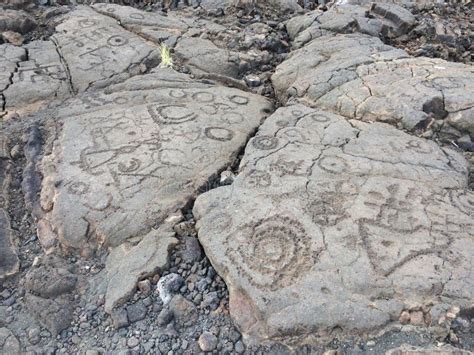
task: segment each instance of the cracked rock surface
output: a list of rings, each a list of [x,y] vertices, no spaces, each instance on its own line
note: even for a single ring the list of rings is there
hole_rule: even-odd
[[[419,58],[409,58],[404,51],[383,44],[378,38],[360,34],[325,35],[293,52],[287,60],[278,66],[272,80],[278,97],[285,102],[293,98],[314,107],[319,107],[339,113],[348,118],[353,118],[365,121],[381,121],[396,124],[409,130],[430,125],[431,121],[438,120],[455,128],[452,134],[458,138],[466,133],[472,134],[474,127],[474,102],[471,93],[474,89],[474,72],[472,66],[437,59]]]
[[[473,292],[471,255],[474,248],[472,191],[468,191],[466,163],[460,155],[447,149],[441,149],[433,142],[413,137],[384,124],[369,124],[344,118],[326,111],[314,110],[300,104],[279,110],[267,119],[247,145],[239,174],[231,186],[219,188],[202,195],[197,199],[194,209],[199,237],[207,256],[229,287],[231,313],[248,342],[278,340],[296,344],[315,341],[318,335],[329,334],[336,326],[344,332],[365,331],[386,325],[412,303],[453,302],[466,305],[470,303]]]
[[[129,5],[70,1],[6,0],[0,6],[0,354],[252,354],[469,354],[474,347],[474,194],[474,73],[471,63],[467,4],[421,1],[213,0],[133,2]]]
[[[132,88],[127,90],[127,82],[122,85],[123,89],[109,94],[85,95],[78,100],[77,107],[68,104],[68,111],[75,111],[74,120],[66,113],[63,119],[61,130],[52,152],[43,162],[43,187],[41,196],[43,209],[50,212],[46,218],[64,246],[85,251],[102,246],[117,246],[132,237],[137,237],[165,219],[169,214],[184,206],[190,198],[217,171],[223,169],[245,143],[248,136],[261,122],[270,106],[265,99],[233,89],[199,84],[197,88],[193,87],[194,82],[188,79],[179,86],[167,83],[175,77],[171,74],[154,80],[155,88],[146,91],[146,76],[140,79],[137,88],[133,79],[131,84]],[[78,113],[94,101],[99,104],[83,113]]]

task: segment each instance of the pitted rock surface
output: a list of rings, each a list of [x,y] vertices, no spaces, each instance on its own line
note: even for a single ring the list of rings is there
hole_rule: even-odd
[[[91,87],[101,87],[122,81],[134,75],[142,73],[156,66],[159,62],[159,54],[155,46],[151,45],[140,37],[124,29],[113,19],[98,13],[91,8],[80,6],[75,10],[66,14],[64,22],[56,27],[57,32],[51,39],[57,44],[59,52],[69,67],[72,86],[76,92],[82,92]]]
[[[100,245],[117,246],[129,238],[139,236],[149,231],[152,226],[166,218],[168,214],[182,207],[213,174],[231,163],[233,159],[250,134],[261,122],[270,106],[266,100],[258,96],[228,88],[197,83],[202,88],[193,88],[193,81],[181,82],[184,88],[171,88],[164,73],[162,82],[155,81],[158,76],[150,74],[153,79],[149,82],[155,86],[154,90],[121,91],[109,94],[84,95],[74,108],[73,100],[64,113],[61,132],[51,155],[43,159],[44,175],[42,195],[42,207],[49,212],[47,219],[64,246],[83,250]],[[130,87],[147,87],[146,76],[137,80],[131,79]],[[172,82],[176,77],[171,71],[164,71],[169,74],[168,81]],[[81,112],[85,107],[89,107],[95,101],[101,105]],[[75,112],[74,119],[70,119],[70,114]]]
[[[432,303],[449,302],[468,306],[474,294],[473,271],[473,192],[467,189],[467,163],[457,152],[440,148],[431,141],[413,137],[381,122],[369,124],[299,105],[280,109],[267,119],[247,145],[238,176],[231,186],[221,187],[199,196],[194,207],[200,242],[216,270],[226,281],[230,294],[230,312],[249,343],[274,340],[295,344],[316,342],[319,335],[329,335],[334,328],[350,333],[379,329],[398,317],[403,309],[413,304],[428,305]]]
[[[474,130],[474,99],[470,94],[474,89],[474,69],[470,66],[437,59],[417,58],[408,58],[404,51],[385,45],[377,38],[359,34],[324,36],[293,52],[287,60],[278,66],[272,80],[276,91],[281,100],[297,99],[314,107],[321,107],[341,114],[348,118],[353,118],[368,121],[382,121],[397,124],[402,127],[411,130],[432,120],[445,121],[460,132],[455,133],[459,138],[464,132],[472,134]]]

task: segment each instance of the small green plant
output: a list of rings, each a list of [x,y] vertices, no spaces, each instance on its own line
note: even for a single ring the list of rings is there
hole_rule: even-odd
[[[171,56],[170,50],[166,44],[162,43],[160,46],[161,63],[160,65],[162,68],[171,67],[173,66],[173,60]]]

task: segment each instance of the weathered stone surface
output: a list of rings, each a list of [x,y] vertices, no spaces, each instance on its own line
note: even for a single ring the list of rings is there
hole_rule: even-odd
[[[1,280],[8,276],[15,274],[19,269],[19,261],[14,243],[14,235],[11,229],[9,216],[7,210],[6,212],[10,178],[9,177],[11,166],[9,159],[8,144],[7,138],[0,132],[0,280]]]
[[[37,24],[34,18],[27,13],[23,11],[11,10],[2,9],[0,16],[0,32],[7,31],[11,31],[20,33],[24,34],[36,28]]]
[[[70,325],[74,311],[73,294],[75,290],[78,279],[71,268],[63,259],[53,255],[49,255],[42,258],[39,263],[28,271],[24,281],[25,288],[27,292],[25,296],[25,303],[30,311],[38,321],[42,323],[52,334],[56,335]]]
[[[208,40],[196,38],[182,38],[178,43],[175,49],[176,55],[181,58],[184,64],[190,69],[193,74],[200,74],[204,72],[237,78],[239,72],[238,65],[230,60],[231,53],[228,51],[218,47]]]
[[[8,214],[3,210],[5,209],[0,208],[0,280],[8,276],[15,274],[19,269],[19,260],[17,254],[16,249],[13,243],[13,236],[12,231],[10,228],[10,224]]]
[[[159,54],[155,46],[151,45],[138,36],[120,27],[116,20],[100,14],[88,7],[78,6],[76,10],[66,14],[64,22],[56,27],[57,32],[52,38],[69,67],[72,85],[76,91],[81,92],[91,87],[102,87],[113,83],[122,81],[132,76],[146,71],[159,63]]]
[[[428,119],[443,119],[460,131],[474,132],[474,98],[470,94],[474,89],[474,69],[470,66],[435,59],[419,58],[407,58],[406,52],[383,44],[378,38],[357,34],[348,35],[324,36],[293,52],[288,60],[278,66],[272,80],[278,96],[285,102],[291,98],[300,100],[311,105],[335,111],[347,117],[368,121],[378,120],[398,124],[408,129],[412,129]]]
[[[9,329],[2,327],[4,328],[0,328],[0,353],[5,354],[9,354],[13,355],[20,354],[20,344],[18,340],[14,335]]]
[[[299,105],[280,109],[268,118],[248,144],[240,168],[240,173],[231,186],[221,187],[199,196],[193,210],[197,223],[199,240],[215,269],[225,280],[230,292],[230,312],[249,343],[272,339],[294,344],[316,341],[318,335],[328,335],[336,327],[346,333],[363,332],[382,327],[399,316],[400,311],[415,304],[424,305],[442,302],[468,306],[474,295],[472,269],[474,213],[473,194],[467,187],[468,177],[467,162],[456,152],[438,147],[436,143],[413,137],[386,124],[378,123],[369,124]]]
[[[299,48],[310,41],[321,36],[336,33],[351,33],[358,32],[374,36],[395,37],[407,33],[416,23],[415,17],[409,11],[402,7],[395,4],[383,3],[365,4],[365,6],[353,5],[344,3],[335,5],[325,12],[317,10],[310,13],[292,18],[287,24],[287,28],[290,38],[294,40],[293,45],[294,48]]]
[[[143,37],[156,43],[164,43],[173,48],[178,38],[192,25],[196,25],[195,21],[180,17],[173,12],[169,12],[166,16],[156,12],[147,12],[136,9],[132,7],[113,4],[106,4],[105,3],[92,5],[94,9],[103,14],[114,18],[120,21],[121,25],[127,29],[138,34]]]
[[[51,332],[55,336],[65,329],[69,327],[73,317],[74,307],[72,303],[72,296],[68,294],[65,294],[52,299],[39,297],[29,293],[26,295],[24,300],[29,310],[39,322]]]
[[[11,82],[11,78],[17,66],[17,63],[25,59],[26,57],[26,51],[22,48],[17,47],[10,44],[1,44],[0,47],[0,94],[9,86]],[[3,106],[0,106],[0,109],[3,109]]]
[[[61,131],[52,153],[43,160],[43,184],[41,200],[43,208],[50,212],[46,218],[64,246],[86,251],[102,245],[117,246],[131,237],[141,237],[160,221],[164,221],[169,214],[182,207],[212,175],[230,163],[250,134],[260,123],[270,108],[269,102],[258,96],[231,89],[192,81],[186,76],[170,70],[158,71],[110,88],[109,94],[92,93],[71,101],[58,115],[64,118]]]
[[[136,290],[137,282],[142,279],[155,273],[160,270],[164,269],[168,263],[168,253],[171,247],[177,243],[174,233],[169,225],[165,224],[157,230],[153,230],[144,237],[142,241],[135,246],[131,246],[124,244],[113,249],[107,258],[106,271],[107,289],[105,303],[105,310],[110,313],[119,303],[127,299]]]
[[[10,111],[24,112],[28,110],[28,105],[44,101],[56,99],[64,99],[69,95],[72,88],[70,88],[66,71],[57,52],[54,43],[50,41],[35,41],[28,43],[25,47],[28,52],[28,60],[19,62],[18,67],[13,74],[11,83],[7,89],[3,92],[5,99],[5,110]],[[33,105],[32,110],[37,110],[40,105]]]

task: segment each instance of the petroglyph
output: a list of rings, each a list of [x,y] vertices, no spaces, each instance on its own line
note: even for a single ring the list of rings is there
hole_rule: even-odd
[[[228,164],[246,140],[249,133],[257,127],[269,106],[265,100],[258,97],[221,87],[192,88],[192,82],[188,78],[191,88],[178,89],[156,88],[152,91],[141,90],[140,94],[148,98],[134,103],[135,91],[123,91],[111,94],[92,94],[95,102],[114,102],[115,94],[125,99],[126,107],[95,107],[92,112],[75,115],[74,120],[70,120],[66,110],[62,131],[52,154],[44,159],[46,181],[50,181],[43,188],[44,206],[54,205],[47,218],[64,246],[82,250],[93,249],[101,245],[117,246],[131,237],[140,236],[175,210],[183,206],[214,173]],[[215,106],[215,112],[211,114],[205,113],[201,108],[210,103]],[[83,100],[73,100],[79,108],[89,104],[86,94]],[[238,95],[248,103],[244,107],[231,100]],[[221,117],[238,117],[242,120],[222,122]],[[72,103],[67,110],[76,110]]]
[[[386,325],[391,319],[390,304],[399,304],[402,309],[414,302],[449,302],[468,305],[474,294],[474,286],[470,276],[472,241],[472,192],[467,189],[468,175],[467,162],[456,152],[440,148],[433,142],[411,136],[385,124],[377,123],[369,124],[299,105],[280,109],[267,119],[247,146],[238,175],[231,186],[217,188],[198,197],[194,208],[200,240],[216,270],[225,279],[230,290],[230,312],[250,343],[270,339],[297,342],[311,341],[311,333],[325,334],[338,326],[344,331],[366,331]],[[448,289],[435,292],[434,284],[449,285]],[[232,217],[221,219],[222,211],[232,211]]]
[[[71,81],[75,91],[82,92],[93,86],[100,87],[124,80],[132,76],[143,72],[159,64],[159,55],[155,47],[145,42],[142,38],[122,28],[114,19],[100,14],[88,7],[78,6],[75,10],[67,15],[65,21],[56,27],[57,33],[53,35],[53,40],[57,45],[60,52],[70,69]]]

